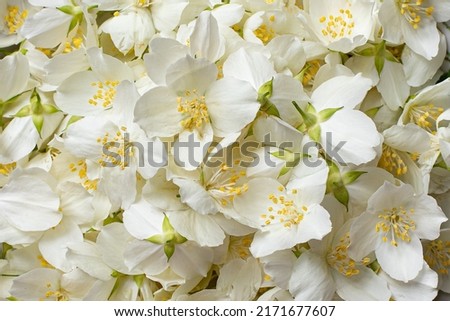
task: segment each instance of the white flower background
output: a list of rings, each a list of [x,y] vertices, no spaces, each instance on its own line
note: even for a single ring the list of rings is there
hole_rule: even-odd
[[[0,0],[0,300],[434,300],[439,293],[450,293],[450,138],[450,50],[450,0]]]

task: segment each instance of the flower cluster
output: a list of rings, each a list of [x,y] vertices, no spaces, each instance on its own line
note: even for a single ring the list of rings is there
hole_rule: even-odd
[[[439,291],[450,292],[450,190],[450,62],[447,47],[450,42],[450,0],[59,0],[2,0],[0,4],[0,299],[16,300],[433,300]]]

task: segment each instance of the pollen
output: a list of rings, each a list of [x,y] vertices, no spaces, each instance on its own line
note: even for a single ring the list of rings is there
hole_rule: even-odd
[[[275,205],[267,207],[267,213],[260,215],[263,225],[278,224],[282,224],[286,228],[291,228],[299,224],[303,219],[305,213],[309,209],[305,206],[298,207],[288,196],[282,195],[276,196],[273,194],[269,194],[268,198]]]
[[[360,273],[358,265],[367,266],[370,262],[370,258],[364,258],[359,264],[349,257],[348,252],[348,248],[350,244],[350,237],[348,232],[342,237],[340,238],[338,244],[328,253],[327,258],[327,263],[336,270],[343,275],[347,277],[351,277]]]
[[[319,60],[314,60],[306,63],[300,75],[302,75],[302,79],[301,79],[303,86],[313,85],[315,78],[315,77],[321,66],[321,64]]]
[[[0,164],[0,175],[8,176],[16,167],[16,163],[14,162],[15,163],[4,164]]]
[[[26,10],[22,10],[17,6],[7,6],[7,14],[4,18],[8,28],[9,34],[13,34],[17,33],[18,29],[20,29],[28,15],[28,11]]]
[[[108,132],[105,133],[103,137],[98,137],[96,141],[103,145],[102,149],[103,153],[97,162],[100,166],[105,167],[118,167],[122,170],[129,166],[129,161],[134,155],[133,146],[132,142],[127,141],[125,134],[127,130],[126,126],[122,126],[121,129],[112,134]]]
[[[435,7],[431,6],[427,7],[423,6],[423,0],[397,0],[398,7],[400,8],[400,12],[403,16],[415,30],[419,29],[421,23],[424,18],[432,16]]]
[[[88,191],[93,191],[97,190],[97,185],[99,180],[97,179],[92,180],[88,178],[87,171],[87,165],[85,161],[81,160],[76,163],[69,163],[68,168],[71,173],[76,173],[81,182],[81,185]]]
[[[116,93],[116,88],[119,84],[119,81],[116,80],[112,81],[106,80],[108,81],[102,82],[100,81],[91,83],[91,86],[97,88],[96,93],[88,101],[89,104],[95,107],[98,106],[102,106],[103,108],[107,108],[111,106],[114,100]]]
[[[177,111],[186,117],[181,121],[181,126],[190,131],[192,131],[195,129],[201,129],[203,125],[210,122],[207,106],[205,100],[205,96],[198,94],[196,89],[191,91],[186,91],[184,97],[177,97]]]
[[[436,128],[436,123],[439,116],[444,112],[444,108],[435,105],[431,103],[423,105],[414,105],[410,107],[408,115],[410,121],[421,127],[429,132],[433,132]]]
[[[352,13],[350,9],[351,5],[352,4],[348,3],[348,8],[340,8],[335,14],[331,14],[327,17],[328,16],[321,16],[318,20],[322,27],[321,34],[326,38],[331,41],[343,38],[343,37],[352,36],[355,25]]]
[[[391,173],[396,176],[402,176],[408,172],[408,168],[404,161],[397,151],[391,147],[386,145],[383,145],[382,155],[378,163],[379,167],[383,168]]]
[[[375,231],[381,234],[383,243],[389,241],[392,246],[397,247],[398,245],[398,241],[402,241],[408,243],[411,241],[410,231],[414,231],[416,228],[415,221],[411,218],[414,213],[413,209],[407,210],[401,206],[399,208],[385,209],[382,212],[378,213],[378,217],[380,220],[375,226]]]
[[[253,31],[254,35],[259,39],[265,44],[266,44],[272,40],[275,36],[276,35],[274,30],[270,27],[269,27],[265,24],[261,24],[257,29]],[[268,20],[272,22],[270,19]]]
[[[450,241],[435,240],[428,243],[425,247],[424,259],[432,269],[436,271],[438,274],[447,276],[449,275],[450,263]]]

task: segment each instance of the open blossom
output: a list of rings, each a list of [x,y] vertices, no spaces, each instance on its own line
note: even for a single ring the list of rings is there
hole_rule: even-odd
[[[403,184],[399,187],[387,182],[378,189],[369,200],[367,210],[355,219],[350,231],[350,237],[353,243],[350,247],[349,253],[356,261],[374,250],[378,261],[385,272],[392,278],[406,282],[416,277],[423,266],[423,259],[421,239],[432,240],[438,237],[440,225],[448,219],[432,197],[425,195],[415,195],[411,186]]]

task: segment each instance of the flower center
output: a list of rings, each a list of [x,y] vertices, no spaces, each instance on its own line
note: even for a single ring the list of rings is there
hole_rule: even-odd
[[[69,53],[73,51],[74,50],[81,48],[81,46],[83,43],[83,33],[80,27],[77,31],[76,33],[71,40],[72,41],[67,41],[65,44],[63,52],[65,53]]]
[[[89,104],[96,107],[99,103],[105,108],[111,106],[116,94],[116,88],[119,84],[119,81],[115,80],[116,81],[110,81],[108,80],[104,82],[99,81],[91,83],[91,87],[97,87],[97,91],[92,98],[88,100]]]
[[[15,163],[5,164],[0,164],[0,175],[8,176],[16,167],[16,163],[14,162]]]
[[[103,152],[98,164],[103,167],[112,167],[119,166],[122,171],[129,166],[130,158],[134,156],[133,143],[129,141],[126,132],[128,127],[122,126],[115,134],[105,133],[106,134],[102,137],[97,138],[97,142],[102,144],[103,148]]]
[[[81,160],[76,163],[70,163],[68,166],[70,171],[74,173],[77,173],[79,178],[80,178],[82,186],[88,191],[93,190],[93,191],[97,190],[98,179],[92,180],[88,178],[87,173],[87,165],[85,161]]]
[[[406,174],[408,170],[408,168],[405,163],[395,149],[387,145],[383,145],[382,154],[378,164],[379,167],[383,168],[388,171],[394,175],[399,176]]]
[[[314,60],[306,63],[304,68],[301,73],[302,77],[301,81],[302,81],[303,86],[305,87],[309,85],[313,85],[315,77],[321,66],[321,62],[318,60]]]
[[[414,231],[416,228],[415,222],[411,219],[411,215],[414,213],[414,209],[406,210],[402,207],[397,208],[387,209],[377,215],[381,220],[376,224],[375,228],[377,233],[381,233],[383,234],[382,238],[383,242],[387,242],[389,240],[392,246],[398,246],[397,240],[401,240],[408,243],[412,240],[409,234],[409,230]]]
[[[238,171],[235,169],[231,168],[224,164],[222,164],[219,169],[208,181],[205,187],[208,192],[224,206],[229,205],[233,200],[235,196],[240,195],[248,190],[248,183],[240,184],[239,180],[247,175],[245,171]]]
[[[327,263],[331,266],[344,276],[350,277],[359,274],[360,270],[356,266],[357,263],[349,257],[348,252],[348,248],[350,244],[350,237],[348,232],[339,240],[339,244],[330,251],[327,256]],[[364,258],[361,263],[363,265],[369,264],[370,260],[369,258]]]
[[[266,213],[261,214],[260,217],[262,221],[264,226],[266,226],[275,223],[282,224],[286,228],[290,228],[299,224],[303,220],[305,212],[309,210],[305,205],[300,208],[295,204],[293,200],[284,195],[277,196],[271,193],[268,197],[272,202],[274,206],[269,206]],[[279,187],[280,192],[284,191],[284,188]],[[297,190],[292,190],[292,194],[296,194]]]
[[[333,15],[319,17],[319,21],[323,27],[321,31],[324,37],[326,37],[331,40],[348,36],[352,35],[355,24],[352,13],[350,8],[352,4],[348,3],[346,8],[341,8]]]
[[[424,7],[422,5],[424,0],[398,0],[397,2],[401,13],[414,29],[418,29],[421,21],[424,16],[429,17],[431,16],[434,10],[434,6]]]
[[[151,3],[151,1],[149,0],[137,0],[136,3],[137,6],[142,7],[148,7]]]
[[[69,298],[68,297],[64,292],[63,290],[59,289],[60,290],[55,290],[51,289],[52,287],[51,283],[47,283],[46,287],[48,289],[45,294],[45,299],[52,298],[52,297],[56,299],[56,301],[68,301]]]
[[[265,44],[266,44],[272,40],[275,36],[276,34],[274,30],[270,27],[269,27],[265,24],[261,24],[258,28],[253,31],[254,35],[258,38]]]
[[[424,257],[429,266],[438,273],[442,275],[448,275],[450,267],[450,241],[435,240],[427,244],[425,248],[425,253]]]
[[[205,96],[199,95],[195,89],[194,90],[185,92],[185,97],[177,97],[177,108],[178,112],[182,113],[185,117],[181,122],[181,126],[190,131],[193,131],[195,128],[198,129],[202,128],[203,124],[210,122],[209,116],[205,100]]]
[[[7,9],[8,13],[4,18],[6,22],[9,29],[9,34],[13,34],[17,32],[17,31],[23,24],[25,20],[28,15],[28,11],[26,10],[21,11],[18,6],[7,6]]]
[[[433,132],[434,129],[435,131],[437,118],[444,112],[444,108],[435,106],[430,103],[430,104],[418,106],[411,106],[409,113],[409,117],[410,121],[430,132]]]
[[[230,256],[230,258],[236,258],[247,259],[251,254],[249,248],[251,244],[253,239],[253,235],[248,235],[241,237],[231,236],[230,239],[228,251]]]

